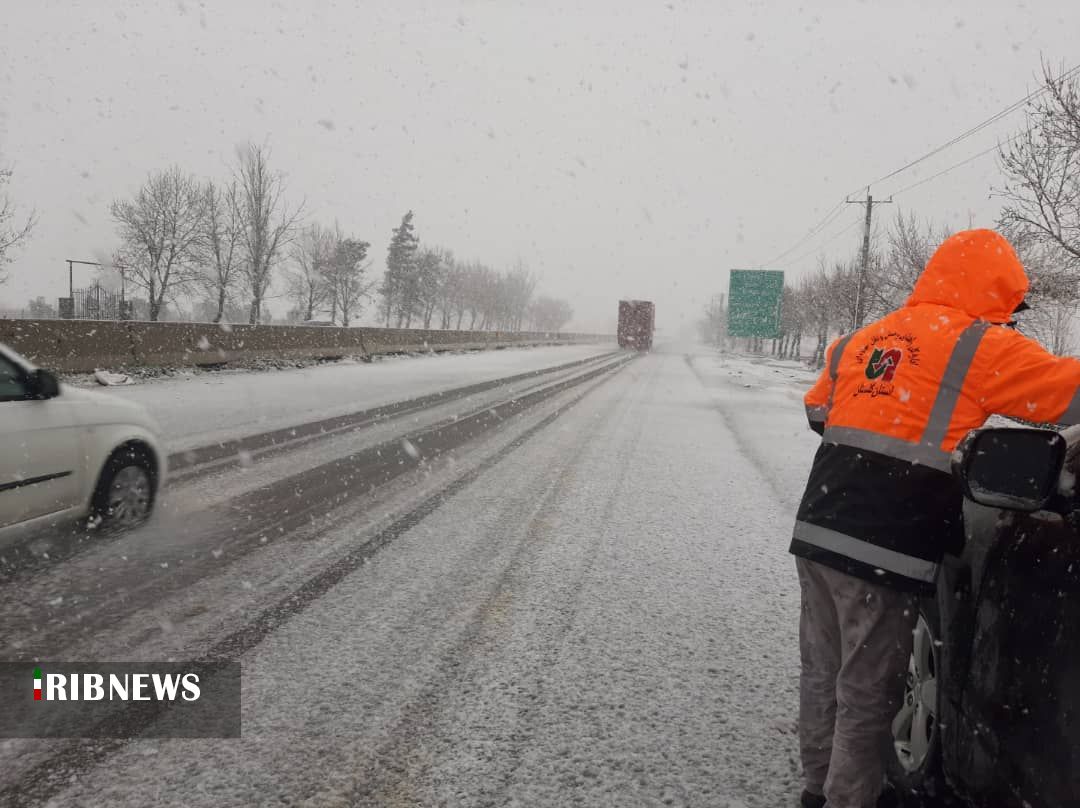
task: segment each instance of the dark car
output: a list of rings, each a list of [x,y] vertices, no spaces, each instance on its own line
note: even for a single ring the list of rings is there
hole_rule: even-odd
[[[893,721],[894,754],[889,757],[889,777],[905,805],[968,803],[984,807],[1061,808],[1080,805],[1080,500],[1074,485],[1080,465],[1080,427],[1060,432],[1035,429],[983,429],[969,435],[953,456],[953,472],[965,492],[966,544],[960,556],[946,558],[935,596],[921,604],[903,707]]]

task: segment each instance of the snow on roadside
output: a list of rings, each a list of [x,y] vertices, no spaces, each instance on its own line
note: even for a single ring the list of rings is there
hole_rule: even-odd
[[[110,389],[110,394],[144,405],[159,423],[170,452],[360,410],[471,384],[550,367],[610,352],[615,346],[607,344],[519,348],[428,357],[401,357],[372,363],[344,362],[266,373],[245,371],[189,372],[174,378],[158,378],[152,383]]]

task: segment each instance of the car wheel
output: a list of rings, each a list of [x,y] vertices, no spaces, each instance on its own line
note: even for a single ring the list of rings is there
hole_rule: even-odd
[[[122,449],[111,456],[102,473],[95,493],[91,524],[101,529],[120,530],[130,529],[146,521],[152,513],[156,493],[155,470],[153,462],[145,451],[133,447]]]
[[[888,758],[888,777],[904,805],[934,804],[934,798],[948,795],[941,769],[941,747],[939,717],[940,629],[936,610],[931,602],[923,602],[914,631],[912,652],[909,659],[903,699],[899,710],[892,722],[892,752]]]

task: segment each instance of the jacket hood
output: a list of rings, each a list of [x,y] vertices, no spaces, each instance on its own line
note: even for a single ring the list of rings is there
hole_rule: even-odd
[[[1010,243],[997,232],[985,228],[960,232],[945,240],[932,256],[918,280],[906,305],[937,304],[961,310],[973,317],[996,323],[1007,323],[1027,293],[1029,282],[1021,263]]]

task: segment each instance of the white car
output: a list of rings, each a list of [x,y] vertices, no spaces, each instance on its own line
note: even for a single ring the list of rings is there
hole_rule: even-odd
[[[0,344],[0,547],[26,532],[69,520],[84,519],[95,526],[129,528],[149,518],[164,478],[166,458],[161,451],[157,425],[142,407],[113,396],[74,388],[60,384],[54,375],[33,365],[13,351]]]

